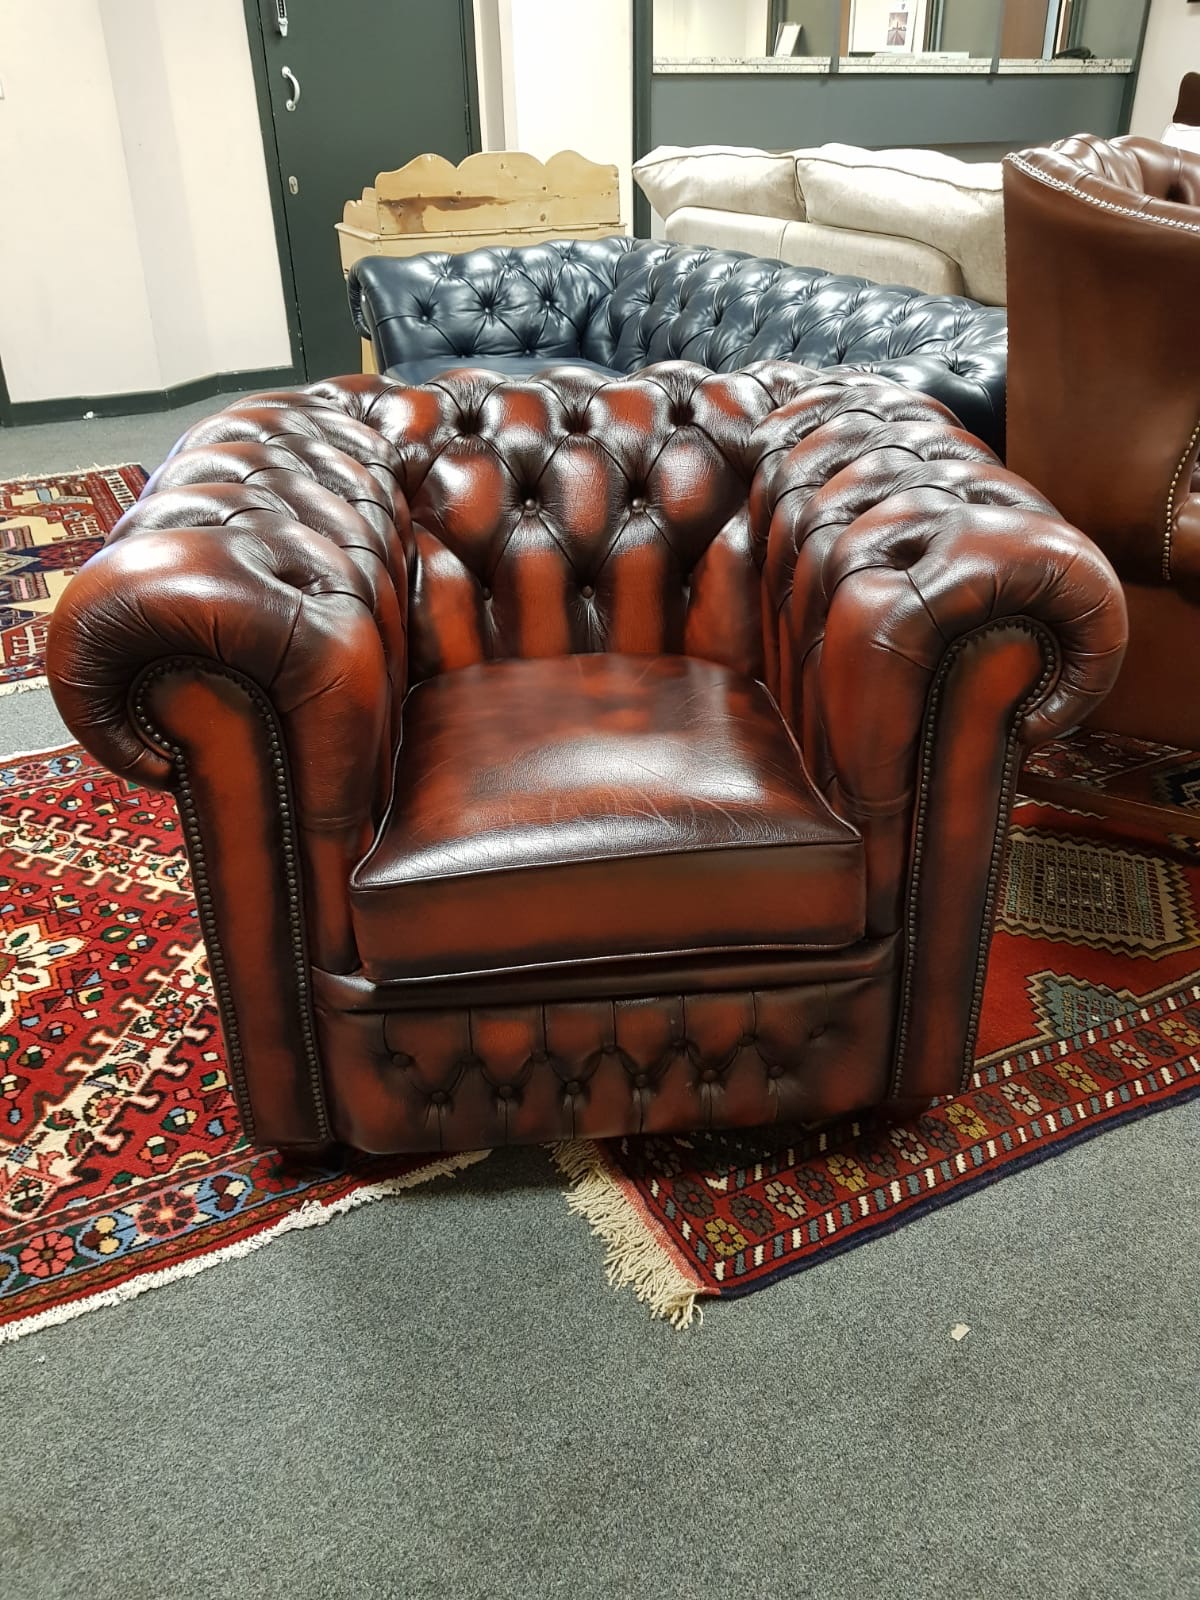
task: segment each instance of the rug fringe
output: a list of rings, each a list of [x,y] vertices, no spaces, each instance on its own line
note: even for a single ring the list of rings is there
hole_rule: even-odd
[[[11,681],[0,685],[0,697],[19,694],[40,689],[45,690],[49,688],[48,679],[45,675]]]
[[[145,473],[145,469],[140,463],[124,461],[75,466],[43,473],[23,474],[7,476],[0,480],[6,483],[23,483],[46,482],[83,473],[120,471],[125,468],[134,467]],[[82,422],[86,420],[82,415],[76,421]]]
[[[703,1310],[696,1304],[704,1286],[687,1274],[655,1236],[653,1230],[613,1174],[598,1144],[592,1141],[564,1142],[551,1147],[552,1158],[570,1185],[567,1200],[568,1208],[588,1221],[591,1231],[606,1242],[605,1266],[607,1279],[615,1287],[632,1286],[639,1301],[647,1305],[652,1316],[664,1318],[679,1330],[703,1320]]]
[[[51,1326],[60,1325],[93,1310],[130,1301],[144,1293],[180,1279],[192,1277],[219,1263],[247,1256],[288,1232],[320,1226],[366,1203],[396,1194],[441,1177],[450,1176],[486,1158],[491,1152],[487,1150],[444,1157],[409,1173],[359,1188],[331,1202],[306,1201],[270,1227],[227,1246],[170,1267],[147,1273],[95,1294],[0,1326],[0,1346]]]
[[[73,740],[38,749],[22,750],[0,753],[0,765],[5,765],[24,760],[62,754],[81,749]]]

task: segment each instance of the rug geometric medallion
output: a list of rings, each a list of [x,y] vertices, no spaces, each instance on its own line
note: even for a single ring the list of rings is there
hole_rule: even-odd
[[[560,1146],[555,1157],[573,1185],[569,1202],[607,1242],[609,1279],[633,1287],[652,1312],[685,1327],[701,1299],[748,1294],[874,1238],[1095,1134],[1200,1094],[1200,870],[1191,841],[1175,849],[1143,824],[1121,824],[1026,801],[1018,803],[987,976],[975,1072],[968,1091],[896,1127],[868,1119],[813,1132],[782,1128]]]
[[[403,1158],[313,1169],[301,1177],[281,1170],[273,1154],[251,1149],[238,1129],[174,800],[165,793],[137,789],[106,772],[74,745],[58,752],[0,763],[0,1343],[253,1249],[287,1230],[315,1225],[349,1208],[467,1165],[478,1156],[445,1159]]]
[[[71,577],[99,547],[119,517],[135,502],[147,478],[139,466],[123,465],[46,477],[0,482],[0,695],[18,685],[31,688],[44,681],[44,648],[49,617]]]

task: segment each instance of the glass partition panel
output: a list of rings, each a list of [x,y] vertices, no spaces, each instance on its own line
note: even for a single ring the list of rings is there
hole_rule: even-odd
[[[917,54],[925,49],[929,18],[932,7],[931,0],[851,0],[848,35],[848,54],[855,56],[882,54]]]
[[[1001,39],[1001,57],[1007,60],[1036,60],[1052,56],[1055,50],[1061,0],[1006,0]]]
[[[843,43],[852,0],[653,0],[653,51],[655,58],[677,60],[715,58],[758,61],[765,57],[828,57]],[[894,0],[894,4],[923,7],[928,0]]]
[[[1069,21],[1068,46],[1089,51],[1093,57],[1127,59],[1136,55],[1146,6],[1145,0],[1074,0]]]
[[[759,63],[766,57],[825,59],[836,53],[849,62],[874,57],[876,71],[888,57],[936,56],[949,61],[991,62],[998,52],[1004,62],[1037,61],[1058,56],[1127,60],[1136,54],[1148,0],[653,0],[653,55],[658,60],[678,62],[714,60]]]
[[[654,0],[654,56],[682,59],[714,57],[739,59],[760,58],[770,53],[767,37],[772,8],[769,0]]]
[[[1005,0],[935,0],[930,30],[929,48],[933,51],[991,61],[995,53]]]
[[[830,0],[774,0],[773,17],[776,24],[772,46],[773,50],[803,57],[828,57],[841,47],[851,0],[841,0],[841,5],[831,5]],[[792,34],[779,34],[785,24],[800,31],[793,38]]]

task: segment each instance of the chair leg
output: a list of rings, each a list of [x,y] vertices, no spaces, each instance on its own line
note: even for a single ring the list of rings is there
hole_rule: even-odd
[[[309,1176],[335,1163],[343,1151],[335,1141],[320,1143],[285,1145],[275,1147],[281,1172],[293,1177]]]

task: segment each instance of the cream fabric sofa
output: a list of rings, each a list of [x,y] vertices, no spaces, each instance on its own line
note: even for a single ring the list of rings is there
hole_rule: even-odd
[[[868,150],[836,143],[827,145],[783,153],[725,146],[659,147],[635,164],[633,175],[664,223],[668,239],[739,250],[880,282],[904,284],[925,292],[961,294],[990,305],[1006,303],[1002,180],[1000,163],[967,163],[932,150]]]

